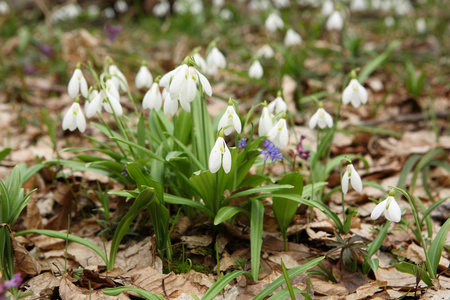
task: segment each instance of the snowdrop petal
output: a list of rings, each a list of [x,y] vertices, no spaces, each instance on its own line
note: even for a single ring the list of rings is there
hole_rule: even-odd
[[[381,202],[375,207],[376,208],[372,211],[371,215],[371,219],[374,220],[378,219],[381,214],[385,211],[387,204],[387,200],[385,200]]]
[[[83,96],[83,97],[87,98],[88,94],[88,87],[87,82],[84,76],[82,75],[81,79],[80,80],[80,89],[81,93]]]
[[[233,108],[233,115],[232,115],[233,117],[232,122],[233,120],[234,127],[237,133],[239,134],[241,133],[242,125],[239,117],[235,111],[234,110]]]
[[[272,118],[271,117],[268,107],[264,107],[260,118],[258,132],[259,136],[267,136],[270,130],[273,126]]]
[[[200,73],[198,73],[199,78],[204,92],[209,96],[213,95],[212,94],[212,89],[210,84],[208,80],[205,76]]]
[[[224,142],[224,151],[222,161],[223,168],[225,173],[229,173],[231,169],[232,160],[230,151]]]
[[[285,125],[280,133],[279,139],[280,143],[280,147],[286,147],[288,145],[289,137],[288,131],[286,126]]]
[[[325,113],[324,117],[325,119],[326,124],[329,128],[333,127],[333,120],[330,114],[329,113]]]
[[[221,152],[213,148],[213,149],[210,154],[209,161],[209,169],[211,173],[215,173],[220,169],[221,163],[221,156],[222,156]]]
[[[186,111],[189,112],[191,111],[190,102],[186,101],[178,101],[180,102],[180,106]]]
[[[167,92],[166,96],[164,100],[164,113],[167,115],[174,115],[176,112],[178,108],[178,100],[173,100],[170,95],[171,94]]]
[[[342,191],[344,195],[347,194],[348,190],[349,178],[348,174],[348,170],[346,170],[342,178],[341,184],[342,190]]]
[[[318,122],[319,118],[319,111],[316,111],[310,119],[309,124],[310,129],[314,129],[316,126]]]
[[[349,104],[352,98],[352,87],[349,85],[344,89],[342,98],[343,104]]]
[[[352,169],[351,173],[351,177],[350,178],[352,187],[359,193],[363,192],[362,191],[362,187],[363,187],[361,179],[359,175],[354,168],[353,165],[350,165],[351,169]]]
[[[389,207],[385,212],[386,219],[393,222],[400,222],[401,218],[401,209],[395,200],[394,197],[390,196],[390,200],[388,204]]]
[[[85,131],[86,127],[86,120],[83,114],[80,109],[77,115],[76,124],[77,128],[78,126],[79,131],[83,133]]]
[[[159,84],[161,85],[159,86],[165,87],[169,86],[171,81],[172,77],[178,72],[182,65],[174,69],[175,70],[170,71],[163,76],[160,80]]]

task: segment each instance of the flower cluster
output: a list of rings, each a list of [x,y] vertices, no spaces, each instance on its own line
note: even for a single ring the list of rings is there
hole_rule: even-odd
[[[283,160],[283,156],[278,147],[268,139],[264,140],[263,141],[263,145],[264,149],[261,152],[261,154],[265,154],[264,161],[265,163],[269,157],[270,158],[271,158],[272,163],[276,162],[278,159]]]
[[[298,156],[302,159],[306,160],[308,159],[310,155],[310,151],[305,149],[302,144],[303,144],[303,141],[306,137],[303,135],[301,135],[299,143],[298,143],[296,148]]]

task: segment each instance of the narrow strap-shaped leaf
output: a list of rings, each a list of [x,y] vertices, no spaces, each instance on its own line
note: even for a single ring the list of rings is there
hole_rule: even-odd
[[[153,293],[152,292],[141,289],[131,286],[119,286],[121,287],[106,288],[102,290],[103,293],[110,296],[116,296],[124,292],[131,291],[129,292],[134,292],[148,300],[164,300],[165,298],[161,295]]]
[[[248,212],[244,209],[240,207],[232,206],[226,206],[221,208],[220,208],[215,217],[214,221],[214,225],[217,225],[228,220],[238,213],[242,213],[248,216]]]
[[[450,229],[450,218],[447,219],[447,220],[442,226],[436,235],[436,236],[431,244],[430,248],[428,250],[428,257],[431,261],[431,266],[432,270],[428,270],[429,273],[431,278],[436,278],[437,274],[437,270],[441,256],[444,245],[447,238],[448,233]]]
[[[250,275],[250,273],[246,271],[238,270],[234,270],[233,272],[229,273],[224,276],[220,278],[212,285],[201,299],[204,300],[211,300],[215,298],[223,289],[227,284],[237,277],[243,274],[248,275]]]
[[[35,233],[40,234],[51,237],[66,240],[80,244],[85,246],[89,248],[98,254],[103,260],[107,265],[108,259],[106,255],[98,246],[91,242],[83,238],[70,234],[62,232],[52,230],[40,229],[34,229],[32,230],[27,230],[15,233],[14,236],[20,236]]]
[[[318,258],[317,258],[308,262],[303,265],[294,267],[289,270],[288,272],[289,278],[292,278],[314,267],[322,261],[325,257],[323,256]],[[262,291],[257,295],[255,296],[254,300],[261,300],[268,296],[280,286],[285,282],[283,275],[281,275],[275,280],[270,284]]]
[[[265,209],[261,201],[255,198],[251,198],[251,208],[250,231],[250,236],[251,258],[251,272],[253,280],[257,281],[258,279],[260,264],[260,259],[262,243],[263,227],[264,213]]]

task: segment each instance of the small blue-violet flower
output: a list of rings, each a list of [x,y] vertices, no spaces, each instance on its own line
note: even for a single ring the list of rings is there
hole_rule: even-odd
[[[245,148],[246,148],[246,144],[248,140],[248,138],[242,138],[242,139],[238,141],[238,148],[241,150]]]
[[[277,161],[278,159],[282,160],[283,158],[282,152],[281,154],[277,145],[276,147],[270,140],[266,139],[267,140],[263,140],[263,145],[265,149],[261,151],[261,154],[265,154],[264,162],[266,162],[268,158],[271,158],[272,162],[273,163]]]

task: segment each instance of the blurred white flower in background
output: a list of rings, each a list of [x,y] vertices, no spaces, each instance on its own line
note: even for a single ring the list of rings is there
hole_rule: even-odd
[[[266,29],[270,32],[274,32],[278,30],[278,29],[282,29],[284,27],[284,23],[283,21],[277,12],[272,12],[267,18],[265,21],[265,25]]]
[[[327,20],[326,25],[326,29],[329,31],[334,31],[332,30],[340,31],[342,30],[344,25],[344,21],[342,16],[340,12],[335,10],[329,17]]]
[[[270,58],[274,57],[274,51],[270,45],[266,44],[257,50],[256,55],[262,57],[266,58]]]
[[[302,39],[299,33],[298,33],[294,30],[290,28],[289,28],[286,33],[284,40],[284,43],[286,47],[294,46],[299,45],[302,43]]]
[[[264,71],[263,73],[263,68],[259,60],[255,60],[251,65],[248,72],[249,77],[252,78],[258,79],[262,78]]]

